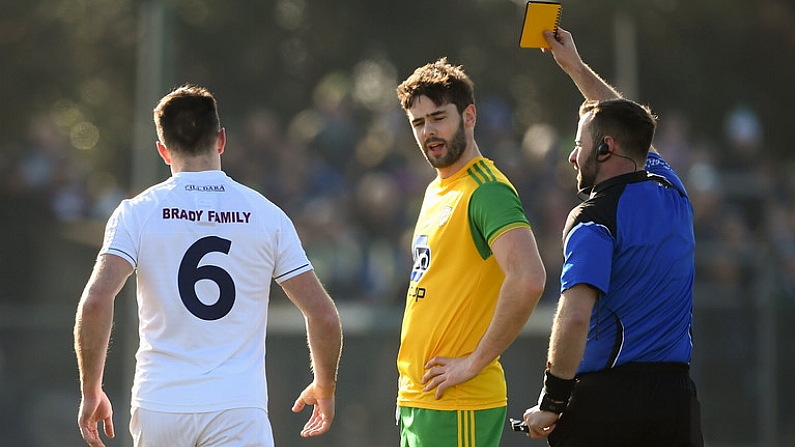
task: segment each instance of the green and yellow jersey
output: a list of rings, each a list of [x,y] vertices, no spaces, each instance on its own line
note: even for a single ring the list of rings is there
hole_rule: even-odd
[[[421,381],[425,371],[424,366],[433,356],[460,357],[473,353],[492,319],[504,275],[490,249],[494,240],[511,229],[530,226],[514,187],[489,159],[477,157],[453,176],[443,179],[437,177],[428,187],[414,232],[412,252],[414,264],[412,269],[401,333],[401,342],[398,358],[399,382],[398,405],[438,410],[474,410],[501,407],[508,403],[503,369],[498,358],[483,369],[479,375],[446,391],[440,400],[435,400],[435,390],[424,392]]]

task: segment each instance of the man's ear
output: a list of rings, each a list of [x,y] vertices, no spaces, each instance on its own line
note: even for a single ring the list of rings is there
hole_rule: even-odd
[[[476,123],[476,114],[477,116],[476,108],[474,104],[470,104],[464,109],[463,114],[463,119],[465,127],[474,127]]]
[[[171,157],[169,152],[166,146],[159,141],[157,141],[156,144],[157,150],[161,158],[162,158],[166,165],[171,165]]]
[[[219,155],[223,153],[225,149],[226,139],[226,137],[225,128],[221,128],[218,135],[217,142],[217,150]]]

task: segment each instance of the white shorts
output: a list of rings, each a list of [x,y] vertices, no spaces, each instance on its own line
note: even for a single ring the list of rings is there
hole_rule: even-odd
[[[130,429],[135,447],[194,447],[198,445],[210,447],[220,446],[229,447],[273,447],[274,443],[272,429],[266,412],[258,408],[240,408],[204,413],[174,413],[160,412],[134,407],[131,414]]]

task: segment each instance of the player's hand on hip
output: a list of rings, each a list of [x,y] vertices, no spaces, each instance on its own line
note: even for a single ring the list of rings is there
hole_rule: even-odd
[[[78,423],[81,434],[86,443],[93,447],[104,447],[105,445],[102,441],[99,434],[99,425],[100,421],[103,423],[105,435],[109,438],[114,438],[115,434],[112,418],[112,406],[107,396],[103,391],[95,397],[88,397],[84,396],[81,401],[78,419]]]
[[[435,399],[441,399],[446,389],[472,379],[478,373],[470,371],[470,357],[452,358],[437,356],[427,362],[425,366],[426,372],[422,379],[422,383],[425,385],[424,391],[430,391],[436,389]]]
[[[525,424],[529,429],[528,436],[532,438],[546,438],[554,429],[559,416],[558,414],[552,412],[539,410],[538,405],[535,406],[526,410],[523,416]]]
[[[300,433],[302,437],[309,437],[321,435],[329,430],[335,415],[335,406],[334,387],[322,387],[314,382],[304,389],[292,407],[292,411],[297,413],[303,410],[306,405],[313,405],[313,410],[312,414]]]

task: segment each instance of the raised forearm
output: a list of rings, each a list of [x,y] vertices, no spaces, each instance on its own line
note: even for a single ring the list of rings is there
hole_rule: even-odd
[[[618,98],[623,97],[620,93],[603,79],[585,63],[580,60],[580,63],[566,71],[577,87],[585,99],[590,100],[601,100],[605,99]]]
[[[584,62],[579,55],[572,37],[571,33],[563,29],[559,29],[557,38],[548,31],[545,35],[551,47],[551,51],[555,60],[560,67],[573,81],[585,99],[590,100],[599,100],[622,97],[620,93],[603,79]]]

